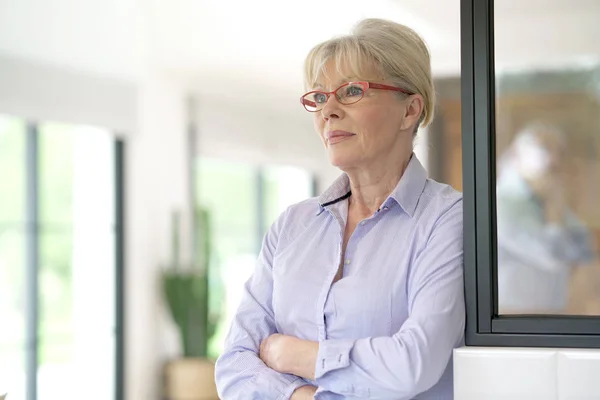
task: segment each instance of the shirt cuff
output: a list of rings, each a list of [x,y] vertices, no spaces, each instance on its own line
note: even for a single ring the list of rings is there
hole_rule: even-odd
[[[254,381],[260,389],[260,392],[268,396],[264,398],[271,398],[279,400],[289,400],[294,391],[299,387],[306,385],[308,384],[300,378],[292,375],[282,374],[270,369],[262,370],[255,376]],[[267,394],[277,394],[276,396],[272,397]]]
[[[289,400],[296,389],[309,384],[300,378],[298,378],[291,383],[290,383],[286,389],[281,395],[278,399],[279,400]]]
[[[314,396],[314,400],[342,400],[346,399],[346,396],[339,394],[337,394],[319,387],[316,392]]]
[[[329,372],[339,369],[348,367],[350,364],[350,352],[354,345],[354,340],[326,340],[319,343],[319,348],[315,370],[315,380],[317,380]]]

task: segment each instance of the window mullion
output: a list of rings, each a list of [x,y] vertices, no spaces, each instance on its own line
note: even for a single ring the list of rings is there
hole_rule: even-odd
[[[26,208],[25,212],[26,224],[25,251],[25,283],[24,287],[25,295],[25,334],[26,338],[25,361],[26,400],[37,400],[37,378],[39,346],[39,229],[39,135],[37,124],[30,123],[27,127],[26,140],[25,168],[26,172]]]

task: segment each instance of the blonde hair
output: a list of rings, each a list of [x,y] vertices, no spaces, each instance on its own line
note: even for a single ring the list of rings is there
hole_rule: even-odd
[[[325,66],[330,60],[334,61],[338,73],[350,72],[357,77],[364,76],[367,70],[373,66],[377,67],[387,80],[398,86],[411,92],[420,94],[424,100],[424,105],[421,117],[415,129],[421,125],[426,126],[432,121],[434,113],[435,94],[431,71],[430,58],[430,53],[424,41],[416,32],[404,25],[383,19],[365,19],[356,24],[351,34],[331,39],[317,45],[310,51],[306,58],[304,68],[304,82],[307,87],[315,87],[319,78],[325,75]]]

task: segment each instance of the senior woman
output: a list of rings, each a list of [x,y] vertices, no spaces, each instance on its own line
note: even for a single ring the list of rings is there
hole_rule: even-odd
[[[405,26],[376,18],[360,21],[351,34],[321,43],[312,49],[305,62],[305,83],[309,90],[300,100],[314,118],[314,125],[326,149],[330,162],[344,172],[321,196],[289,207],[274,223],[267,234],[253,275],[245,285],[245,292],[225,343],[225,350],[216,363],[216,384],[223,399],[452,399],[452,349],[462,343],[465,317],[463,289],[462,196],[450,187],[428,179],[425,170],[413,152],[413,140],[419,126],[431,122],[434,106],[434,94],[428,50],[419,35]]]

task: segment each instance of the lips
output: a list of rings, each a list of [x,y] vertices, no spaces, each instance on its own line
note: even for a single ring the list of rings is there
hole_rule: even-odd
[[[331,131],[327,132],[327,140],[328,144],[335,144],[348,139],[356,135],[354,133],[340,130],[333,130],[335,131]]]

